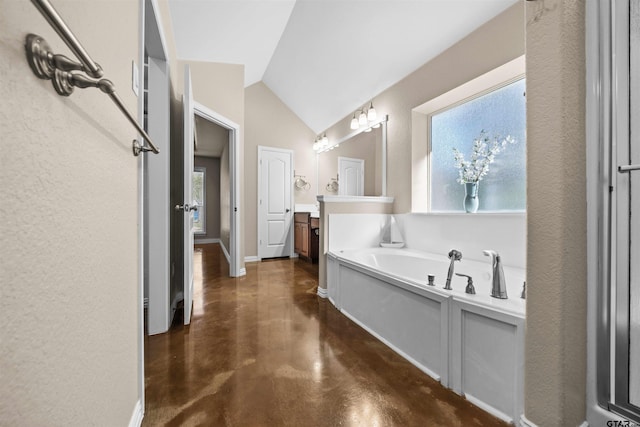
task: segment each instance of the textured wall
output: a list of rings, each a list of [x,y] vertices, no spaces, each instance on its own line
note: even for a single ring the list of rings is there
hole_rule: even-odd
[[[25,62],[24,38],[30,31],[44,36],[56,52],[70,55],[67,48],[29,1],[0,0],[0,126],[2,133],[0,160],[0,314],[1,318],[0,339],[0,425],[44,426],[128,425],[138,398],[138,309],[140,301],[138,275],[138,160],[131,155],[131,141],[137,133],[105,93],[95,89],[78,90],[68,98],[57,96],[50,82],[37,79]],[[78,7],[78,1],[57,0],[54,4],[90,54],[104,67],[106,77],[114,82],[129,111],[136,113],[136,100],[131,90],[131,60],[138,62],[138,1],[91,1],[91,7]]]
[[[528,219],[527,272],[528,286],[525,385],[525,416],[539,426],[578,426],[585,418],[586,332],[586,216],[584,107],[585,101],[584,1],[527,2],[527,181]]]
[[[305,203],[312,204],[316,202],[315,184],[315,154],[312,149],[313,142],[316,136],[267,86],[260,82],[248,87],[245,92],[245,153],[244,157],[246,186],[245,191],[245,245],[248,256],[257,256],[257,149],[258,145],[279,148],[290,149],[294,151],[294,168],[296,174],[303,175],[311,182],[310,190],[294,191],[294,197],[295,203]]]

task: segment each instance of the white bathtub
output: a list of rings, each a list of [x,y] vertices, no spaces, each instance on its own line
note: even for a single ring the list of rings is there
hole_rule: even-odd
[[[521,269],[504,267],[508,299],[491,298],[491,268],[489,258],[484,262],[463,259],[455,264],[455,272],[472,276],[476,295],[466,294],[467,278],[456,276],[452,279],[452,290],[443,290],[449,265],[446,255],[430,254],[409,249],[370,248],[329,252],[327,264],[327,289],[329,299],[339,310],[426,373],[479,406],[508,422],[512,422],[523,413],[523,371],[525,300],[520,298],[525,272]],[[435,286],[427,285],[427,274],[435,275]]]

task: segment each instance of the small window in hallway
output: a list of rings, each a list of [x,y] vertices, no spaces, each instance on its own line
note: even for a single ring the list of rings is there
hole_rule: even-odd
[[[520,78],[482,92],[429,115],[430,129],[429,136],[431,153],[430,186],[431,212],[447,212],[464,211],[465,186],[456,166],[455,148],[464,156],[464,161],[471,161],[472,168],[474,159],[482,160],[483,154],[477,155],[478,150],[474,150],[474,141],[483,137],[488,138],[488,149],[495,138],[501,143],[508,135],[513,143],[500,144],[498,153],[485,153],[488,158],[488,171],[477,184],[478,212],[513,211],[524,211],[526,207],[526,121],[525,78]],[[481,166],[477,166],[476,171],[469,171],[468,179],[477,179]]]
[[[206,234],[206,194],[205,190],[206,176],[206,168],[196,167],[193,173],[192,197],[193,203],[199,208],[193,212],[193,226],[195,234]]]

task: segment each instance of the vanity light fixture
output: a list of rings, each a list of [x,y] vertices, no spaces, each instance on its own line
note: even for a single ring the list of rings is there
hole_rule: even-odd
[[[350,127],[353,131],[354,130],[358,129],[359,125],[359,122],[357,118],[356,119],[356,114],[355,111],[352,119],[350,123]]]
[[[367,124],[367,114],[366,114],[364,109],[362,110],[361,110],[359,115],[358,120],[359,125],[364,126],[368,125]]]
[[[328,139],[325,132],[321,140],[322,144],[323,149],[324,148],[328,147],[329,143]]]
[[[377,117],[377,113],[373,105],[371,100],[370,106],[367,112],[367,118],[369,122],[371,122],[375,121]]]

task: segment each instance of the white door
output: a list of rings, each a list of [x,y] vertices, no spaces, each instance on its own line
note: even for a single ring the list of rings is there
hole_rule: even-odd
[[[339,195],[358,196],[364,196],[364,160],[344,157],[338,157],[338,164]]]
[[[149,57],[147,70],[148,82],[147,102],[148,108],[148,133],[160,148],[160,153],[145,156],[145,209],[144,220],[146,237],[145,242],[146,259],[144,270],[146,293],[148,298],[147,321],[147,328],[149,335],[166,332],[170,328],[172,315],[170,293],[170,202],[170,163],[169,159],[170,119],[169,67],[167,61]]]
[[[258,147],[258,166],[259,188],[258,213],[259,247],[258,254],[259,258],[267,258],[291,256],[292,252],[293,231],[292,224],[292,199],[293,151],[266,147]]]
[[[193,210],[197,209],[195,203],[192,199],[192,184],[194,165],[194,106],[192,90],[190,69],[187,64],[185,67],[185,80],[183,100],[184,117],[183,130],[184,128],[183,147],[184,164],[183,179],[183,187],[184,193],[183,205],[175,207],[181,209],[183,213],[183,286],[184,308],[184,325],[190,324],[193,293],[193,254],[194,248],[193,225]]]

